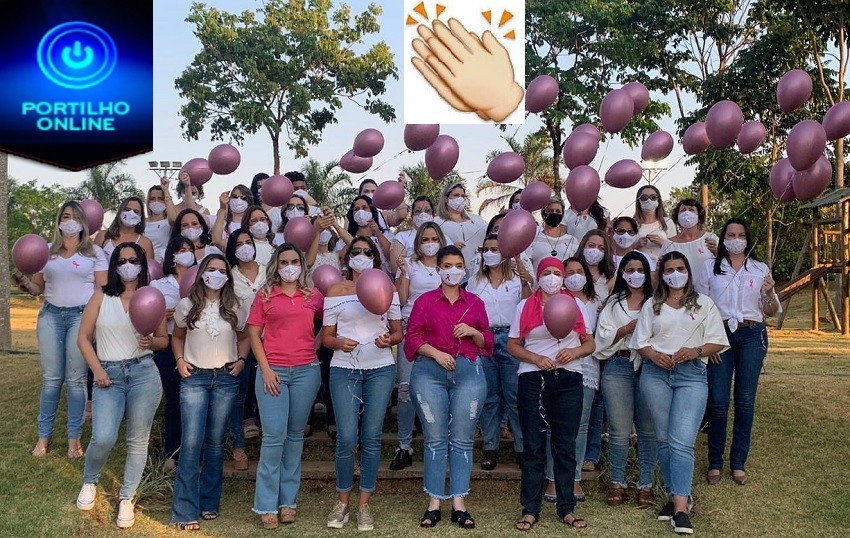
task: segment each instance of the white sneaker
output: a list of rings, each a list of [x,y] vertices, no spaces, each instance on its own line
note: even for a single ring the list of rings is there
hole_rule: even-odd
[[[116,523],[119,528],[129,528],[133,526],[135,521],[134,510],[134,505],[131,499],[124,499],[119,502],[118,513]]]
[[[96,498],[96,484],[90,483],[84,483],[77,498],[76,505],[78,509],[86,511],[91,510],[94,506]]]

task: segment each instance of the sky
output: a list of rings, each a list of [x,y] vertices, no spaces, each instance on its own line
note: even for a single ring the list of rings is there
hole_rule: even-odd
[[[157,181],[157,175],[148,169],[148,160],[186,161],[195,157],[205,157],[219,141],[212,141],[207,130],[200,134],[199,140],[187,141],[182,135],[179,110],[183,102],[174,86],[174,81],[192,61],[201,46],[185,19],[192,3],[188,0],[154,0],[154,152],[127,159],[124,171],[134,177],[138,186],[145,191]],[[382,98],[395,107],[398,120],[388,124],[348,102],[337,115],[338,123],[326,127],[319,144],[311,148],[309,156],[323,163],[338,159],[349,149],[358,131],[370,127],[379,129],[387,140],[383,151],[374,159],[375,165],[367,174],[352,176],[355,184],[363,177],[371,177],[378,181],[394,180],[401,166],[414,165],[424,159],[424,152],[408,153],[403,144],[403,76],[416,72],[412,66],[403,65],[403,2],[384,2],[380,36],[369,36],[369,43],[384,40],[389,45],[398,67],[399,80],[388,80],[386,93]],[[486,156],[489,151],[509,149],[501,131],[494,125],[442,125],[441,133],[452,135],[460,145],[460,158],[456,168],[466,180],[469,193],[486,169]],[[254,174],[261,171],[272,173],[271,141],[263,130],[254,135],[247,135],[240,148],[242,159],[239,170],[227,176],[214,176],[205,186],[205,205],[215,211],[217,195],[238,183],[249,184]],[[57,183],[63,186],[73,186],[85,179],[85,172],[72,172],[9,155],[9,175],[24,182],[33,179],[44,185]],[[671,169],[658,175],[654,182],[666,197],[671,188],[689,186],[695,171],[684,165],[684,154],[678,142],[668,160]],[[616,137],[601,145],[597,157],[591,165],[599,171],[602,178],[610,165],[622,158],[640,159],[640,147],[629,148]],[[633,213],[636,187],[629,189],[616,189],[603,185],[600,196],[603,205],[615,216]],[[207,0],[206,5],[235,13],[256,9],[262,5],[260,0]],[[526,134],[540,129],[541,121],[531,114],[524,125],[510,127],[507,132],[521,140]],[[283,146],[281,153],[282,172],[299,168],[305,159],[296,159],[292,151]],[[363,0],[348,0],[348,4],[356,11],[362,11],[369,3]],[[662,129],[675,133],[673,117],[659,121]],[[675,111],[673,97],[653,93],[650,98],[668,102]],[[568,172],[563,168],[562,177]]]

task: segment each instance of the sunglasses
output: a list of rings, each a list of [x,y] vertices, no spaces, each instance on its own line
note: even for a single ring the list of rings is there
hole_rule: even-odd
[[[354,257],[362,254],[372,259],[374,253],[371,248],[366,248],[354,247],[350,253],[350,257]]]
[[[233,194],[229,197],[232,199],[241,199],[245,201],[248,201],[248,197],[244,195]]]
[[[646,201],[650,200],[652,201],[656,201],[658,200],[658,196],[654,194],[649,194],[651,195],[641,195],[639,198],[640,201]]]
[[[124,264],[129,263],[133,265],[137,265],[141,263],[140,262],[139,258],[120,258],[116,261],[119,266]]]
[[[630,230],[622,229],[616,229],[614,233],[620,235],[625,234],[627,234],[631,236],[637,235],[635,234],[638,233],[633,230],[629,229]]]
[[[300,204],[297,205],[293,204],[289,204],[286,206],[286,210],[293,210],[295,209],[303,211],[305,210],[305,206]]]

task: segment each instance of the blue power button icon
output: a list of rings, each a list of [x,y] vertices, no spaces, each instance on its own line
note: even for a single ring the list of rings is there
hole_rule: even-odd
[[[38,65],[44,75],[50,80],[59,86],[71,89],[85,89],[98,85],[110,76],[117,63],[117,49],[110,35],[98,26],[86,22],[74,21],[57,25],[45,34],[38,45],[37,54]]]

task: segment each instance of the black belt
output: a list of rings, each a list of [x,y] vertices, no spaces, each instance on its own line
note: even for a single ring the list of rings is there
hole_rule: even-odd
[[[615,357],[616,356],[627,358],[631,358],[631,352],[630,348],[625,350],[620,350],[615,353]]]
[[[751,320],[738,321],[737,328],[747,328],[758,324],[763,322]],[[729,320],[723,320],[724,327],[728,329],[729,328],[728,324]]]

